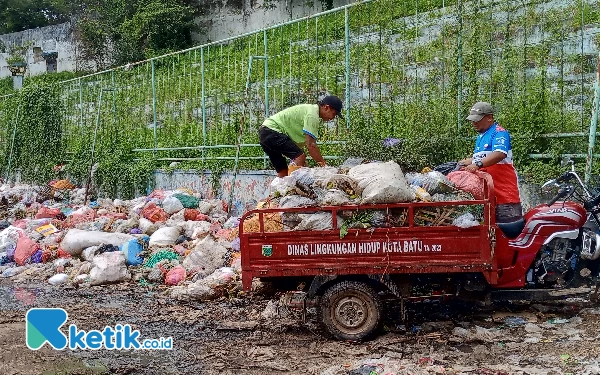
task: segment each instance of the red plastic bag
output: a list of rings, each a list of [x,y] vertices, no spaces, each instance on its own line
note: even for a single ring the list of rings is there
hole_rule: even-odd
[[[184,214],[184,219],[187,221],[209,221],[210,219],[207,215],[203,214],[198,210],[196,209],[185,209]]]
[[[145,206],[141,213],[143,217],[149,220],[154,223],[159,222],[164,222],[167,220],[167,216],[163,209],[159,207],[158,207],[153,203],[149,203],[149,204]]]
[[[24,265],[26,262],[39,248],[38,244],[25,236],[22,236],[18,239],[14,257],[16,263],[20,266]]]
[[[60,248],[59,248],[57,252],[57,257],[60,258],[71,258],[72,256],[67,252]]]
[[[448,174],[447,177],[450,181],[454,183],[458,189],[471,193],[475,199],[484,199],[484,184],[482,180],[475,174],[468,171],[455,171]]]
[[[165,279],[165,283],[168,285],[176,285],[185,280],[186,276],[186,272],[185,268],[181,266],[177,266],[172,269],[166,274]]]
[[[35,219],[50,218],[54,218],[60,213],[60,209],[51,209],[46,207],[42,207],[37,213],[35,216]]]

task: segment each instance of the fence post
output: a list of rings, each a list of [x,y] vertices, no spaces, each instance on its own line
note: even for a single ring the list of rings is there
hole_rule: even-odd
[[[591,178],[593,159],[593,155],[595,144],[597,127],[598,119],[598,115],[600,103],[600,60],[598,62],[596,74],[596,81],[594,87],[594,98],[592,110],[592,115],[590,128],[589,133],[589,139],[588,152],[586,160],[585,181],[587,184]]]
[[[347,130],[351,129],[350,128],[350,57],[349,34],[349,14],[348,7],[344,7],[345,17],[345,74],[346,90],[345,88],[346,113],[345,118]]]
[[[268,46],[267,31],[266,28],[263,32],[264,54],[264,75],[265,75],[264,79],[265,101],[265,118],[269,117],[269,103],[268,80]]]
[[[205,82],[205,68],[204,51],[204,47],[201,47],[201,80],[202,102],[202,124],[203,138],[202,159],[204,163],[205,150],[206,146],[207,131],[206,124],[206,105]]]
[[[156,96],[155,71],[155,61],[154,58],[151,62],[151,79],[152,87],[153,103],[152,101],[153,107],[153,132],[154,142],[153,146],[154,150],[153,151],[153,156],[156,157],[157,139],[157,124],[156,105],[157,101]]]

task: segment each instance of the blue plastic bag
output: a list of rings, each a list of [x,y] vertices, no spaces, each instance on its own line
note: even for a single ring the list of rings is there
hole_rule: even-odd
[[[144,260],[141,256],[141,254],[147,246],[149,240],[149,236],[143,236],[137,239],[133,239],[119,246],[120,249],[123,253],[126,259],[126,264],[135,266],[142,264]]]

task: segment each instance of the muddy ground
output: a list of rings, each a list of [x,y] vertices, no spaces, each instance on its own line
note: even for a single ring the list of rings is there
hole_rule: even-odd
[[[265,319],[261,314],[273,296],[268,294],[225,298],[210,302],[180,302],[168,298],[162,288],[143,287],[134,283],[83,288],[55,287],[39,282],[15,282],[9,279],[0,281],[0,375],[62,374],[367,374],[374,369],[376,374],[600,374],[600,309],[578,301],[558,304],[507,304],[490,308],[472,304],[432,301],[411,305],[409,325],[395,319],[397,310],[391,306],[382,333],[373,340],[362,343],[339,342],[325,337],[311,314],[306,324],[280,307],[280,317]],[[61,307],[69,312],[69,324],[76,324],[79,329],[102,329],[105,325],[130,324],[146,338],[173,337],[174,349],[169,351],[89,351],[53,350],[46,345],[38,351],[30,351],[25,344],[25,312],[32,307]]]

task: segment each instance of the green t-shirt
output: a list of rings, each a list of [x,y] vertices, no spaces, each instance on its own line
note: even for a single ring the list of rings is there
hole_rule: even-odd
[[[273,115],[265,120],[263,125],[275,131],[288,135],[293,141],[299,145],[304,145],[305,141],[305,133],[317,139],[319,127],[323,122],[319,115],[319,108],[318,104],[300,104],[285,109]]]

